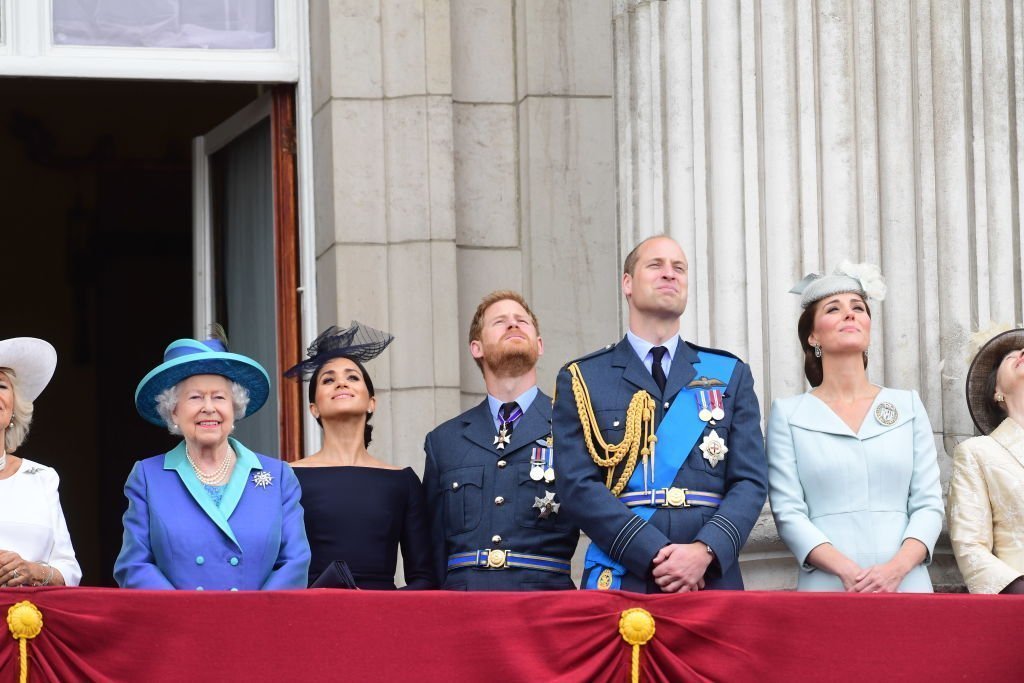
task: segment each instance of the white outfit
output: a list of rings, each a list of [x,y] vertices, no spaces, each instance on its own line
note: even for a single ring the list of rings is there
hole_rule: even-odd
[[[45,562],[61,573],[67,586],[77,586],[81,579],[81,568],[76,558],[60,503],[58,488],[59,478],[55,470],[23,458],[19,469],[13,476],[0,481],[0,550],[12,550],[29,562]]]

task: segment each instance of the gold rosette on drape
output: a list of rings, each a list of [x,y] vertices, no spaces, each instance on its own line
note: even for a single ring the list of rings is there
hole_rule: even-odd
[[[19,641],[20,663],[20,672],[19,679],[20,683],[27,683],[28,677],[28,662],[27,641],[39,635],[43,627],[43,617],[39,609],[32,603],[28,601],[22,601],[11,606],[8,611],[7,618],[7,623],[12,636]]]
[[[655,620],[649,612],[641,608],[632,608],[622,611],[618,628],[621,637],[632,647],[631,670],[631,683],[639,683],[640,677],[639,665],[640,647],[652,639],[655,633]]]

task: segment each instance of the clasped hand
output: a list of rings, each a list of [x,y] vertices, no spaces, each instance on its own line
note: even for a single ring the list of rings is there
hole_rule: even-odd
[[[701,590],[705,587],[704,575],[712,559],[704,544],[699,542],[687,544],[670,544],[661,548],[653,560],[654,568],[652,573],[656,583],[663,592],[685,592]]]
[[[0,550],[0,586],[13,587],[32,584],[32,574],[31,563],[23,559],[18,553],[7,550]]]

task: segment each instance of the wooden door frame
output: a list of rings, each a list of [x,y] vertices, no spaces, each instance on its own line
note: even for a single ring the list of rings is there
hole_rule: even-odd
[[[275,85],[271,92],[271,137],[273,168],[275,268],[277,303],[277,360],[280,373],[296,363],[302,358],[301,331],[301,291],[299,273],[299,237],[296,150],[295,87],[290,84]],[[278,384],[280,456],[284,461],[295,461],[303,458],[303,411],[302,382],[281,377]]]
[[[299,240],[295,87],[293,83],[270,86],[269,91],[193,142],[194,242],[194,332],[197,338],[205,336],[214,314],[212,237],[209,156],[230,142],[242,131],[269,117],[271,126],[271,135],[276,325],[276,367],[267,369],[277,378],[278,395],[279,457],[287,462],[303,458],[303,419],[305,403],[302,394],[302,382],[284,378],[281,373],[301,359],[302,320],[299,263]]]

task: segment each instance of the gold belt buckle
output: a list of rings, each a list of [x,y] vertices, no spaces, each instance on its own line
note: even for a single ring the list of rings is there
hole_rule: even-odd
[[[496,569],[502,569],[506,567],[507,561],[507,550],[497,549],[492,549],[488,551],[487,558],[487,568]]]
[[[671,507],[690,507],[690,505],[687,501],[686,496],[688,489],[684,488],[673,487],[666,490],[666,504]]]

